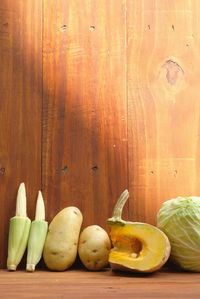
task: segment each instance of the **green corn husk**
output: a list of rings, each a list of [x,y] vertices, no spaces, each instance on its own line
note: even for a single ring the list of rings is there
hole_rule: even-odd
[[[36,211],[35,220],[32,222],[30,232],[28,243],[27,261],[26,268],[27,271],[32,272],[35,270],[35,267],[41,259],[44,245],[47,233],[48,228],[48,224],[45,220],[45,213],[44,202],[43,200],[41,191],[39,191],[38,196],[36,207]]]
[[[7,269],[10,270],[15,271],[23,256],[27,246],[28,239],[30,228],[31,223],[30,219],[26,216],[26,197],[25,184],[21,183],[19,187],[18,192],[16,206],[16,216],[12,217],[10,220],[9,234],[8,243],[8,248]]]

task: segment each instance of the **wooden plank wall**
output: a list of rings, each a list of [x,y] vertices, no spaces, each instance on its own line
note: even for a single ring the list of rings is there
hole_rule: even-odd
[[[43,168],[42,183],[45,197],[48,201],[48,215],[50,219],[62,208],[68,205],[74,205],[79,207],[83,213],[84,219],[84,225],[98,224],[105,227],[106,218],[110,215],[114,202],[118,196],[127,186],[127,120],[126,86],[125,15],[125,1],[114,1],[82,0],[80,6],[80,1],[68,0],[51,1],[47,0],[44,3],[44,30],[43,43],[44,47],[43,76],[44,95],[43,100]]]
[[[33,220],[37,190],[41,188],[41,144],[42,86],[42,5],[40,0],[18,0],[14,1],[10,0],[2,0],[0,3],[0,195],[0,267],[6,266],[7,246],[9,218],[15,215],[15,202],[18,186],[20,182],[24,181],[26,185],[28,201],[27,206],[28,210],[28,214]]]
[[[200,141],[199,120],[199,106],[200,90],[198,86],[200,67],[199,53],[200,49],[200,4],[198,0],[179,0],[173,1],[157,0],[45,0],[41,1],[37,0],[2,0],[0,4],[0,153],[0,179],[1,201],[0,222],[0,267],[5,266],[7,245],[8,220],[14,213],[17,188],[20,181],[25,181],[27,187],[29,216],[33,219],[37,189],[42,189],[45,201],[48,221],[52,219],[59,210],[69,205],[75,205],[81,209],[84,217],[84,226],[96,223],[106,228],[105,220],[111,213],[114,203],[121,192],[127,187],[130,192],[130,199],[125,209],[124,217],[131,220],[144,221],[155,224],[155,216],[161,202],[177,195],[200,195],[200,158],[198,147]]]
[[[155,223],[156,212],[161,202],[179,196],[200,195],[200,156],[199,152],[200,134],[199,120],[200,114],[200,91],[199,87],[200,69],[199,55],[200,51],[200,2],[196,0],[189,1],[185,0],[169,1],[162,0],[154,1],[131,1],[127,2],[128,70],[128,113],[129,175],[129,187],[132,198],[129,209],[130,213],[137,220]]]

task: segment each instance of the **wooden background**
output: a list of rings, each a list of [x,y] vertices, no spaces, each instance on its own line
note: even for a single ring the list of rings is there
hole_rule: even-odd
[[[121,192],[127,187],[130,192],[130,199],[124,211],[124,217],[137,221],[144,221],[154,224],[157,211],[163,201],[181,195],[200,195],[200,126],[200,4],[199,0],[108,0],[0,0],[0,205],[0,267],[5,266],[7,251],[7,243],[9,218],[14,215],[16,194],[19,183],[24,181],[27,189],[29,217],[33,220],[37,191],[42,188],[45,201],[47,218],[50,221],[60,209],[73,204],[80,208],[84,217],[83,227],[92,224],[99,224],[106,229],[106,218],[110,216],[113,206]]]

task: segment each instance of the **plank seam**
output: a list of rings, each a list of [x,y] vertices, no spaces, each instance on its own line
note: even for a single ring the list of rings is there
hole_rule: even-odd
[[[42,14],[41,12],[42,19],[41,26],[42,26],[41,30],[42,40],[42,48],[41,52],[42,68],[41,73],[42,79],[41,77],[42,83],[42,88],[41,105],[41,191],[43,188],[43,147],[44,149],[43,142],[43,134],[44,126],[43,122],[44,112],[44,83],[43,79],[44,67],[43,55],[44,43],[44,0],[42,0]]]
[[[125,92],[126,110],[126,137],[127,141],[126,146],[126,156],[127,154],[126,161],[127,175],[126,180],[127,184],[127,188],[129,191],[129,145],[128,147],[129,142],[128,137],[128,83],[127,85],[128,79],[128,66],[127,68],[128,53],[127,48],[128,44],[127,37],[128,39],[127,32],[127,0],[125,0]],[[129,215],[129,200],[127,203],[128,213],[128,217]]]

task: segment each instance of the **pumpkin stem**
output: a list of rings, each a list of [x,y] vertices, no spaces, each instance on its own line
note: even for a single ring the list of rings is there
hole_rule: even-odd
[[[126,202],[129,197],[129,193],[127,189],[125,190],[124,190],[122,194],[120,196],[114,208],[112,218],[110,218],[108,219],[108,223],[117,222],[123,222],[122,218],[121,220],[122,212],[123,208]]]

